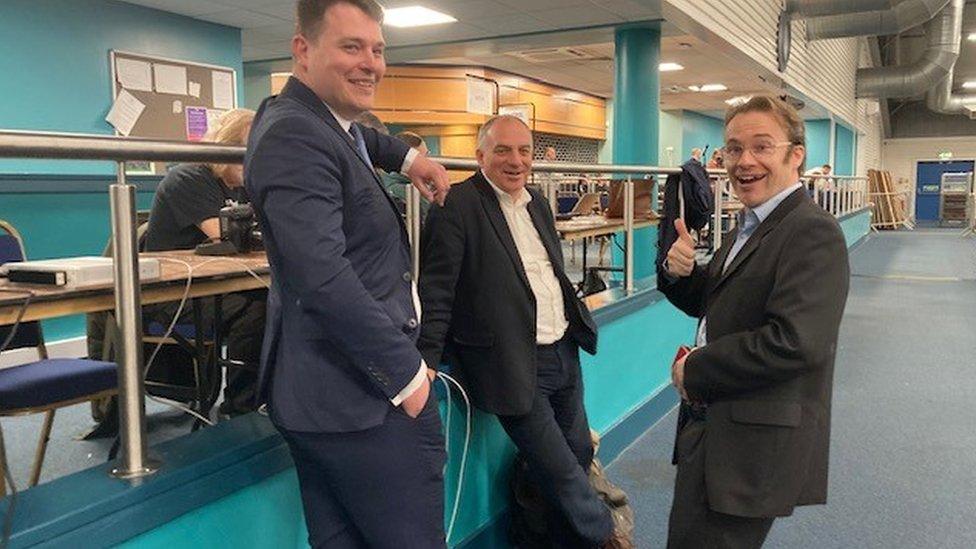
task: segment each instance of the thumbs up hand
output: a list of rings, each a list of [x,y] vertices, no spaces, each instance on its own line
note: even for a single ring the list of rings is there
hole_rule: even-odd
[[[683,219],[679,218],[674,221],[674,226],[678,234],[678,238],[671,247],[667,255],[666,268],[669,274],[674,277],[686,277],[690,275],[695,264],[695,241],[687,229]]]

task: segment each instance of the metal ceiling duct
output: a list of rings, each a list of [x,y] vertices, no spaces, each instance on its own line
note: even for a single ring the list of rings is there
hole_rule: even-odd
[[[865,2],[852,2],[848,0],[838,0],[834,2],[836,8],[828,15],[806,18],[806,35],[808,40],[816,40],[857,36],[867,36],[897,34],[931,19],[948,4],[950,0],[893,0],[894,5],[889,8],[884,7],[870,11],[869,7],[887,3],[880,0],[869,0]],[[817,11],[826,11],[828,2],[824,0],[816,0]],[[857,5],[856,11],[851,5]]]
[[[939,84],[929,91],[926,98],[926,103],[929,109],[936,112],[944,114],[964,114],[973,117],[973,111],[976,110],[976,94],[952,94],[952,87],[953,73],[951,70],[949,75]]]
[[[927,34],[928,44],[922,58],[913,64],[891,67],[857,69],[856,97],[910,97],[922,94],[949,76],[958,57],[960,49],[962,17],[965,0],[949,0],[946,7],[928,23]]]
[[[848,1],[828,0],[785,0],[784,11],[792,15],[794,19],[801,19],[811,17],[880,10],[887,10],[892,8],[901,0],[872,0]]]

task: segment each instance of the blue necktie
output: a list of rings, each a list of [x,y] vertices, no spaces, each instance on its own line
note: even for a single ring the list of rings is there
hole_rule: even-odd
[[[362,134],[357,126],[354,122],[350,127],[349,133],[350,133],[354,140],[357,148],[362,158],[369,166],[373,166]]]

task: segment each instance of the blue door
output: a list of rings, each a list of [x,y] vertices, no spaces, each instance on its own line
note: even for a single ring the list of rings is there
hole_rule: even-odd
[[[939,210],[941,177],[943,173],[960,172],[972,172],[974,168],[974,161],[950,161],[946,162],[932,161],[921,161],[917,163],[916,192],[916,203],[915,210],[916,220],[922,222],[939,222]]]

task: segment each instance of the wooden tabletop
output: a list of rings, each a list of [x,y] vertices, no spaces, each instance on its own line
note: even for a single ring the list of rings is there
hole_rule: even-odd
[[[580,216],[571,220],[561,221],[556,221],[555,226],[562,239],[569,240],[613,234],[624,230],[624,223],[622,219],[616,218],[608,218],[601,216]],[[657,225],[660,220],[643,218],[634,220],[634,229],[638,229]]]
[[[189,295],[194,298],[250,290],[265,287],[270,283],[270,269],[264,252],[219,257],[194,255],[191,251],[140,253],[140,257],[160,258],[161,275],[158,279],[141,282],[141,299],[142,305],[181,300],[192,267],[192,282]],[[112,310],[115,306],[114,287],[109,285],[72,289],[33,284],[12,283],[0,281],[0,325],[12,324],[18,315],[27,291],[34,293],[23,320],[30,321],[82,313]]]

